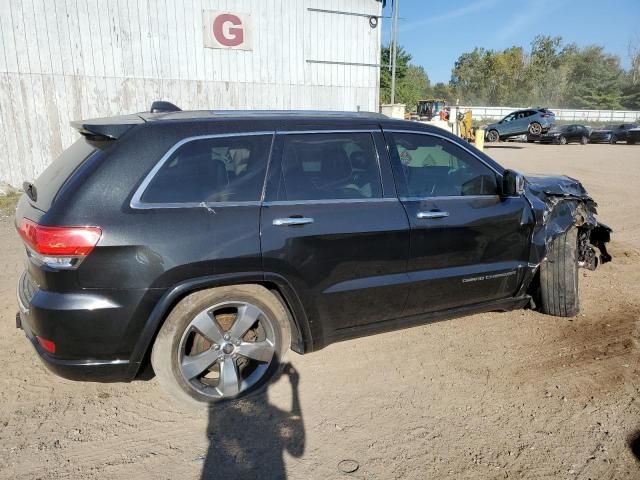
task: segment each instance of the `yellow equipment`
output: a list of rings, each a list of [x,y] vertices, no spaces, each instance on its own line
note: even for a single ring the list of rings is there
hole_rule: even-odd
[[[459,112],[457,116],[459,136],[469,142],[474,142],[475,138],[474,130],[472,127],[472,111],[468,109],[465,113]]]

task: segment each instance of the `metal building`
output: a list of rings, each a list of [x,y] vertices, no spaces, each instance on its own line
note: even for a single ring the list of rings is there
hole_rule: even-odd
[[[165,99],[187,109],[271,109],[378,110],[380,29],[378,22],[382,6],[380,0],[54,0],[0,0],[0,180],[17,186],[39,174],[78,135],[68,126],[71,120],[148,110],[152,100]]]

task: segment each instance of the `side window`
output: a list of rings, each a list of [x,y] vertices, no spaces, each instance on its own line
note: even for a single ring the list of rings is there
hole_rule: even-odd
[[[189,141],[178,148],[162,165],[156,173],[142,195],[141,203],[189,203],[255,201],[260,200],[273,135],[249,135],[245,136],[215,137]]]
[[[375,198],[382,198],[382,188],[375,147],[371,133],[316,133],[312,134],[290,134],[283,137],[282,174],[277,198],[284,200],[356,199]]]
[[[435,136],[419,134],[395,133],[393,135],[397,149],[396,170],[400,169],[399,190],[401,196],[411,197],[458,196],[477,195],[496,195],[498,191],[495,173],[486,165],[459,146],[447,140]]]

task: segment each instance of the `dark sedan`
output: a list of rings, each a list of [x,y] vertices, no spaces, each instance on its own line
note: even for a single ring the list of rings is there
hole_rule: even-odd
[[[607,143],[614,144],[620,141],[627,141],[628,131],[638,127],[638,125],[629,123],[623,124],[615,124],[602,127],[594,130],[591,134],[589,141],[592,143]]]
[[[640,144],[640,128],[636,128],[628,131],[626,142],[631,145],[636,144]]]
[[[539,138],[540,143],[550,143],[563,145],[572,142],[578,142],[584,145],[589,142],[589,131],[586,126],[572,124],[574,125],[560,125],[552,127],[548,132]]]

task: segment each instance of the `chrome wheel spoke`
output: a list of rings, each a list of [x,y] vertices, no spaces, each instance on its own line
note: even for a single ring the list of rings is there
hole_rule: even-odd
[[[206,311],[204,311],[197,315],[195,319],[190,323],[194,328],[208,340],[214,343],[219,344],[223,342],[223,335],[214,318]]]
[[[238,394],[240,387],[240,380],[237,367],[235,361],[230,357],[226,357],[221,361],[220,368],[220,376],[218,385],[218,389],[221,395],[225,397],[230,397]]]
[[[249,342],[244,342],[237,346],[236,349],[238,354],[251,359],[262,362],[269,362],[273,358],[274,352],[274,346],[268,341],[262,341],[253,343]]]
[[[190,380],[196,377],[206,370],[218,360],[218,353],[213,350],[208,350],[194,355],[186,356],[182,359],[180,367],[185,378]]]
[[[256,307],[250,304],[246,304],[238,308],[237,313],[237,317],[233,325],[229,331],[229,333],[232,337],[241,338],[257,320],[261,313],[261,311]]]

